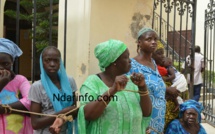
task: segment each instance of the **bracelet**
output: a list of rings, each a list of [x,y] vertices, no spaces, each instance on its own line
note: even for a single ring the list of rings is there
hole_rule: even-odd
[[[108,89],[107,93],[108,91],[108,97],[110,97],[110,91],[109,90],[111,89]]]
[[[140,96],[145,96],[149,94],[149,92],[145,94],[140,94]]]
[[[148,90],[147,90],[143,92],[138,93],[141,95],[139,96],[145,96],[149,94]]]
[[[104,100],[103,97],[98,98],[101,99],[107,108],[107,104]]]
[[[146,91],[139,91],[138,90],[139,94],[144,94],[148,93],[148,90],[144,90]]]

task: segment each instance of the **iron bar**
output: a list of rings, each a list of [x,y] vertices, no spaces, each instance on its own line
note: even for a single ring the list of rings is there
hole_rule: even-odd
[[[19,34],[20,30],[19,31],[20,27],[20,0],[17,0],[16,7],[16,43],[19,47],[20,45],[20,38],[19,40],[20,36],[20,32]],[[14,71],[17,75],[19,72],[19,62],[17,58],[15,60],[15,66],[14,70],[15,69]]]
[[[52,42],[52,29],[53,25],[52,27],[53,24],[52,24],[53,10],[53,0],[50,0],[50,5],[49,9],[50,7],[49,21],[49,45],[53,45]]]
[[[196,4],[197,6],[196,1],[197,0],[193,0],[193,1],[195,4],[192,4],[193,9],[192,24],[192,40],[191,38],[192,44],[192,52],[194,52],[195,39],[196,25]],[[190,93],[190,98],[193,98],[193,82],[194,74],[194,70],[191,70],[190,77],[190,82],[191,82],[190,87],[190,91],[191,95]],[[193,68],[194,64],[194,54],[191,54],[191,65]]]
[[[66,52],[67,38],[67,0],[65,0],[65,14],[64,18],[65,16],[64,21],[64,66],[66,69]]]
[[[37,19],[36,15],[37,9],[36,11],[37,5],[36,7],[37,0],[33,0],[33,28],[32,26],[33,34],[32,32],[33,36],[33,40],[32,51],[32,75],[31,73],[32,84],[35,80],[35,74],[36,68],[35,70],[36,66],[36,62],[35,64],[36,60],[36,17]]]

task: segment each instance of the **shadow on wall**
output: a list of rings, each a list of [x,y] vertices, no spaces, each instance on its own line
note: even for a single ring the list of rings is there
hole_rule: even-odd
[[[151,23],[150,22],[151,15],[144,15],[139,12],[136,13],[135,12],[132,18],[132,23],[130,24],[130,28],[132,36],[136,41],[137,38],[137,34],[140,29],[145,26]]]

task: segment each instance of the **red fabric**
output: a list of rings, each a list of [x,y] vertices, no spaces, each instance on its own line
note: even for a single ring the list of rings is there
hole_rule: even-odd
[[[161,76],[167,76],[168,74],[167,69],[164,67],[162,67],[158,65],[157,68],[158,66],[158,70]]]

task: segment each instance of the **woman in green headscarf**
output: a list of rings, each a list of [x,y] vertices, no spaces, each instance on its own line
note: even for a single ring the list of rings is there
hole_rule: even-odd
[[[133,73],[130,78],[123,74],[128,72],[131,66],[129,56],[129,52],[126,46],[123,42],[116,40],[111,40],[104,42],[97,45],[94,52],[97,59],[98,59],[100,68],[102,72],[94,75],[89,76],[83,84],[80,90],[82,96],[85,96],[85,98],[81,100],[81,106],[79,110],[78,119],[79,134],[140,134],[144,134],[146,128],[149,124],[152,106],[151,103],[146,86],[143,75],[138,73]],[[129,89],[126,91],[123,89]]]

